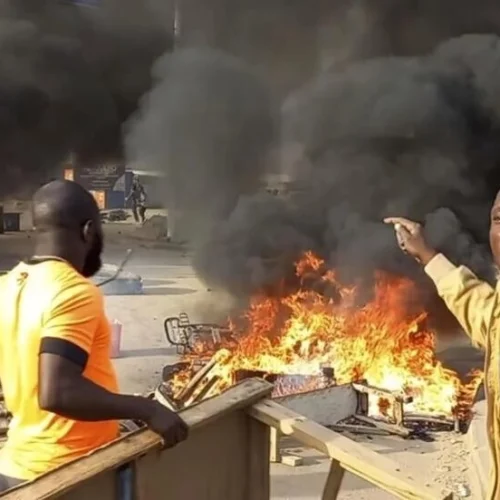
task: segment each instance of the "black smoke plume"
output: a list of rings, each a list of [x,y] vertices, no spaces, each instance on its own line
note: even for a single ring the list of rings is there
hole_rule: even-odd
[[[122,152],[122,125],[137,107],[140,97],[151,87],[150,68],[156,58],[171,47],[169,25],[155,19],[153,8],[146,7],[148,3],[107,0],[95,1],[95,7],[78,6],[78,2],[42,0],[1,0],[0,5],[0,158],[2,173],[2,194],[9,193],[46,180],[62,160],[72,153],[81,161],[98,161],[121,158]]]
[[[466,264],[486,279],[494,279],[487,239],[490,205],[500,184],[498,169],[500,138],[500,38],[500,10],[491,2],[484,0],[484,9],[470,7],[467,2],[348,2],[365,13],[366,30],[358,36],[348,57],[336,58],[336,47],[331,47],[330,67],[319,70],[304,85],[290,93],[282,103],[280,145],[282,162],[272,166],[291,179],[287,194],[277,197],[256,188],[255,182],[268,164],[248,161],[248,156],[271,157],[272,127],[262,127],[262,135],[255,141],[252,126],[244,130],[240,121],[233,122],[249,142],[237,134],[223,136],[234,145],[227,168],[226,145],[221,149],[211,127],[220,120],[230,126],[232,113],[212,106],[206,115],[202,101],[193,101],[193,88],[212,88],[215,82],[229,81],[223,69],[206,61],[207,71],[187,71],[185,66],[194,63],[192,55],[178,53],[177,68],[157,75],[165,77],[151,96],[137,129],[149,130],[161,124],[165,133],[157,133],[151,144],[145,140],[152,135],[135,133],[134,151],[142,150],[144,157],[153,151],[156,164],[164,163],[172,192],[184,193],[190,180],[201,179],[194,190],[196,202],[188,203],[192,219],[206,220],[204,211],[218,200],[231,200],[212,219],[196,248],[194,266],[199,276],[211,287],[223,289],[241,298],[263,290],[273,291],[277,283],[294,283],[293,262],[306,250],[314,251],[339,272],[343,281],[371,283],[374,269],[407,275],[425,284],[420,268],[398,250],[392,229],[380,223],[386,215],[404,215],[425,223],[430,241],[457,263]],[[252,93],[256,115],[268,117],[266,101]],[[223,99],[240,118],[245,103]],[[165,102],[175,103],[175,119],[167,116],[173,108]],[[173,131],[175,122],[188,136]],[[243,96],[245,84],[234,81]],[[179,109],[189,109],[184,120]],[[443,13],[450,21],[443,27]]]
[[[144,101],[142,112],[132,120],[127,143],[129,159],[145,162],[149,167],[165,171],[166,206],[181,215],[175,227],[184,226],[183,234],[198,242],[205,241],[218,221],[226,219],[237,203],[240,195],[257,191],[269,160],[268,154],[274,140],[277,118],[268,86],[261,81],[249,65],[229,55],[211,49],[184,49],[165,56],[155,63],[153,74],[158,83]]]
[[[305,250],[313,250],[339,271],[345,282],[371,278],[375,269],[408,275],[423,282],[419,268],[397,250],[393,231],[381,223],[383,217],[396,214],[410,217],[425,223],[430,241],[456,262],[468,265],[485,278],[492,278],[491,260],[486,246],[489,206],[497,188],[495,175],[498,159],[498,118],[494,83],[487,78],[500,55],[497,37],[486,36],[467,36],[444,43],[426,58],[379,58],[351,64],[341,72],[331,71],[320,75],[304,88],[290,95],[283,106],[282,125],[282,148],[295,151],[296,161],[284,166],[294,181],[291,193],[285,199],[262,194],[242,198],[232,214],[214,229],[211,240],[197,252],[196,269],[205,281],[239,296],[247,296],[293,276],[293,263]],[[463,48],[476,47],[470,55]]]

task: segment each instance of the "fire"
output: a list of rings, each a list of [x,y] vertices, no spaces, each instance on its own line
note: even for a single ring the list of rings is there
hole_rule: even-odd
[[[231,322],[230,326],[236,339],[221,346],[230,353],[217,368],[220,380],[213,390],[212,395],[234,384],[238,373],[244,370],[291,376],[282,378],[286,383],[276,384],[276,393],[299,392],[317,388],[321,380],[322,368],[326,366],[333,368],[336,383],[341,384],[364,380],[370,385],[413,396],[413,402],[407,410],[426,414],[447,415],[462,413],[469,408],[483,374],[478,371],[471,374],[467,383],[462,382],[456,373],[444,367],[435,357],[435,335],[426,327],[426,312],[409,313],[405,299],[411,295],[414,286],[409,280],[381,274],[377,275],[373,299],[362,305],[357,305],[360,293],[356,287],[343,287],[337,282],[334,271],[324,270],[324,262],[311,253],[306,253],[296,265],[297,276],[304,282],[311,273],[337,291],[333,299],[305,287],[297,292],[281,298],[255,297],[244,317],[243,327]],[[185,379],[182,375],[174,383],[174,390],[184,385]],[[214,354],[200,349],[204,356]],[[298,380],[298,385],[294,386],[294,380]],[[379,411],[383,413],[382,402]]]

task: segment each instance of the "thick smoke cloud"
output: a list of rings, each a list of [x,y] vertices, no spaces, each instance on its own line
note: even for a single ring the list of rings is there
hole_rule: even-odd
[[[340,277],[347,282],[364,282],[370,290],[375,269],[411,276],[426,289],[421,269],[398,250],[392,229],[380,223],[386,215],[405,215],[425,223],[429,240],[456,262],[465,264],[487,279],[494,279],[487,243],[489,208],[500,183],[497,166],[500,155],[500,65],[500,39],[494,33],[500,33],[500,11],[494,2],[483,0],[481,8],[471,9],[469,2],[419,2],[419,11],[411,9],[412,2],[387,0],[375,3],[362,0],[358,2],[339,2],[347,15],[339,18],[337,10],[314,20],[320,32],[336,31],[326,42],[329,65],[317,64],[317,71],[306,84],[288,94],[281,104],[280,149],[282,161],[271,165],[263,159],[273,158],[272,106],[264,89],[241,63],[220,54],[203,51],[180,52],[159,62],[154,75],[161,81],[147,100],[127,140],[133,157],[148,160],[167,171],[168,201],[183,213],[189,213],[188,227],[209,229],[196,242],[194,265],[199,276],[211,287],[223,289],[242,299],[264,289],[273,294],[277,286],[297,284],[292,263],[306,250],[313,250],[339,271]],[[256,182],[268,168],[287,174],[292,181],[288,193],[278,198],[258,189]],[[364,17],[362,32],[347,33],[352,50],[337,49],[334,42],[341,40],[344,23],[352,21],[349,11],[354,8]],[[245,59],[241,39],[235,51]],[[253,46],[249,60],[257,60]],[[454,17],[443,27],[442,18]]]
[[[289,96],[282,109],[283,148],[295,152],[296,159],[283,166],[295,182],[294,190],[284,199],[261,195],[242,198],[233,213],[219,224],[210,242],[198,252],[195,264],[199,274],[208,283],[240,296],[249,295],[293,276],[292,262],[304,251],[311,249],[326,259],[345,281],[371,280],[376,269],[407,275],[424,282],[417,266],[398,251],[392,230],[379,222],[387,215],[404,215],[425,222],[430,241],[457,262],[467,264],[487,279],[492,278],[491,262],[486,246],[489,205],[497,187],[494,176],[497,164],[498,120],[495,85],[487,76],[494,75],[500,53],[496,36],[467,36],[444,43],[434,53],[418,58],[380,58],[351,64],[341,72],[333,71],[321,74],[305,87]]]
[[[129,159],[144,162],[150,168],[161,170],[166,173],[165,186],[167,208],[179,211],[183,217],[176,223],[184,228],[183,234],[200,242],[213,230],[212,223],[225,218],[234,208],[240,195],[254,192],[259,187],[261,174],[265,171],[275,132],[276,116],[268,87],[254,73],[251,68],[239,60],[221,52],[205,49],[184,49],[163,57],[155,64],[153,75],[159,83],[144,101],[142,112],[131,122],[127,145]]]
[[[150,68],[154,60],[171,46],[166,27],[154,21],[153,11],[144,4],[134,7],[132,3],[103,0],[94,8],[79,7],[72,1],[29,0],[1,1],[0,2],[0,160],[2,167],[2,193],[10,193],[28,184],[46,180],[51,170],[71,152],[84,162],[121,157],[121,125],[137,107],[140,96],[150,88]]]

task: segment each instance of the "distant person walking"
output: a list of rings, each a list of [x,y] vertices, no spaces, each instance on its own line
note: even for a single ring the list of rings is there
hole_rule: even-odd
[[[147,196],[144,186],[140,183],[138,175],[134,175],[130,192],[126,199],[127,204],[130,199],[132,202],[132,208],[134,219],[137,223],[144,223],[145,219]]]

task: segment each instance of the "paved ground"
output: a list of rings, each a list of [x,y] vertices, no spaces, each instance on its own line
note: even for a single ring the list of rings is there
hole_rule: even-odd
[[[108,241],[105,254],[105,261],[112,264],[119,264],[127,248],[133,248],[134,253],[126,270],[143,276],[145,294],[140,296],[106,296],[106,306],[109,318],[119,320],[124,326],[121,358],[115,361],[123,392],[142,393],[158,384],[162,367],[176,360],[175,350],[167,343],[163,329],[163,322],[166,317],[185,311],[194,319],[205,319],[208,310],[212,316],[220,314],[228,300],[206,290],[196,278],[189,264],[189,258],[182,250],[155,243],[130,239],[127,235],[127,229],[124,224],[119,230],[108,228]],[[360,438],[369,446],[401,463],[412,467],[421,478],[436,485],[457,488],[469,482],[466,472],[471,463],[463,436],[449,434],[440,436],[436,442],[406,441],[390,438],[374,439]],[[326,461],[316,453],[301,448],[295,444],[284,442],[284,450],[306,457],[306,465],[295,468],[274,465],[272,487],[274,500],[312,500],[319,497],[325,479],[328,466]],[[0,235],[0,270],[9,268],[21,257],[30,255],[31,240],[25,235]],[[448,341],[441,346],[442,356],[462,373],[481,363],[480,355],[468,348],[463,340],[457,343]],[[341,498],[347,500],[384,500],[392,497],[351,476],[346,476]],[[478,493],[468,498],[481,498]]]
[[[388,457],[415,473],[415,477],[420,477],[424,483],[434,486],[439,492],[451,491],[458,492],[465,488],[471,488],[467,475],[468,467],[468,452],[461,437],[451,433],[438,434],[435,443],[428,443],[420,441],[409,441],[394,437],[377,437],[372,439],[361,436],[350,436],[351,438]],[[320,454],[310,450],[306,450],[290,442],[285,446],[291,453],[305,457],[305,466],[292,468],[281,465],[273,467],[272,496],[273,500],[313,500],[321,498],[322,489],[329,465]],[[389,500],[395,497],[378,489],[348,473],[343,482],[340,500]],[[476,495],[468,498],[482,498]]]
[[[480,401],[475,406],[475,417],[471,424],[467,437],[467,447],[470,454],[470,459],[471,465],[470,469],[471,475],[471,480],[474,485],[479,498],[484,498],[487,493],[487,487],[489,478],[490,452],[488,445],[486,418],[486,401]]]

